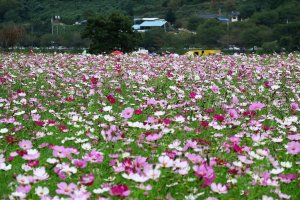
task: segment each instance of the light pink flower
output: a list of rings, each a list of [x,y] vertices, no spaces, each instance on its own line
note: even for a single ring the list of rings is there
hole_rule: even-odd
[[[31,149],[32,145],[32,142],[28,140],[23,140],[19,142],[19,147],[25,150]]]
[[[161,166],[164,167],[172,167],[173,165],[173,160],[169,158],[171,157],[165,156],[160,156],[158,159],[160,163]]]
[[[128,107],[124,109],[121,114],[123,118],[127,119],[131,118],[134,113],[134,109],[129,107]]]
[[[211,86],[211,88],[212,92],[213,90],[213,93],[219,93],[219,87],[215,85]]]
[[[255,111],[260,110],[264,107],[265,107],[265,105],[259,102],[255,102],[253,103],[249,106],[249,110],[251,111]]]
[[[57,185],[58,189],[56,191],[57,195],[58,194],[70,195],[74,190],[77,190],[77,185],[73,184],[75,183],[71,183],[68,185],[67,183],[63,182],[62,182],[58,184]]]
[[[287,149],[289,154],[291,154],[295,155],[299,153],[300,151],[300,144],[299,142],[291,141],[293,142],[289,142],[287,145]]]
[[[238,112],[234,109],[229,109],[228,113],[229,111],[229,116],[234,119],[239,118],[239,116]]]
[[[40,153],[35,149],[29,149],[28,151],[27,149],[27,154],[22,157],[24,160],[35,160],[39,158],[40,157]]]
[[[212,183],[210,187],[211,187],[212,191],[213,191],[220,194],[226,194],[228,191],[226,186],[225,185],[223,186],[220,182],[219,184],[213,183]]]

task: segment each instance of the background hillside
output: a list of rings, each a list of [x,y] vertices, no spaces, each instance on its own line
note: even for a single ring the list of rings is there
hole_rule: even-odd
[[[300,13],[300,0],[190,0],[88,0],[0,0],[0,27],[2,31],[2,42],[0,32],[0,42],[1,46],[8,46],[9,42],[3,40],[3,35],[6,27],[15,27],[14,31],[18,30],[22,38],[20,44],[24,46],[50,46],[51,44],[68,46],[83,47],[87,47],[89,42],[80,39],[80,32],[84,29],[84,25],[73,25],[79,23],[94,15],[108,15],[113,12],[120,11],[132,17],[157,17],[164,18],[171,22],[174,29],[183,28],[199,33],[199,26],[208,30],[211,26],[215,26],[215,31],[220,30],[221,35],[217,36],[212,33],[211,40],[216,40],[217,42],[210,43],[200,38],[185,38],[183,42],[188,43],[198,44],[202,46],[224,47],[230,44],[240,46],[244,36],[235,37],[234,33],[247,28],[255,34],[256,28],[260,26],[260,30],[264,30],[264,38],[256,39],[261,41],[241,45],[247,47],[259,45],[260,47],[264,42],[281,41],[278,35],[282,34],[287,37],[283,43],[295,43],[299,47],[299,38],[294,35],[299,32]],[[229,18],[232,12],[240,13],[239,17],[244,20],[244,24],[239,24],[229,27],[219,24],[209,24],[203,16],[212,15],[220,16]],[[60,16],[60,22],[62,26],[53,27],[50,20],[55,16]],[[293,27],[279,27],[285,24],[289,24]],[[202,33],[202,36],[210,33],[211,30],[206,33]],[[53,30],[57,34],[53,37]],[[163,45],[169,45],[165,41]],[[16,29],[21,26],[22,30]],[[227,38],[224,37],[226,31]],[[223,43],[226,39],[226,45]]]

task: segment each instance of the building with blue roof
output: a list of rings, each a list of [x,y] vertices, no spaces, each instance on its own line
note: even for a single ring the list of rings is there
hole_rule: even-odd
[[[135,19],[134,20],[135,24],[131,27],[136,31],[140,32],[144,32],[152,28],[161,28],[165,30],[166,31],[167,26],[168,22],[166,20],[157,18],[137,18]]]

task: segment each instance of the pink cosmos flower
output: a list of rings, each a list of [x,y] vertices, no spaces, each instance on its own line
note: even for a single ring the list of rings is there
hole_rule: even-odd
[[[211,183],[215,180],[216,176],[216,175],[212,167],[205,164],[202,164],[198,167],[193,168],[195,169],[195,175],[200,178],[203,178],[203,187],[205,187],[211,185]]]
[[[299,177],[295,174],[289,174],[285,175],[283,174],[279,174],[278,176],[282,182],[286,183],[290,183],[293,179],[295,179]]]
[[[219,93],[219,87],[215,85],[214,85],[210,87],[214,94],[215,93]]]
[[[238,97],[234,96],[232,98],[232,103],[234,104],[238,104],[239,102],[239,101]]]
[[[234,119],[239,118],[238,112],[234,109],[229,109],[228,113],[229,111],[229,116]]]
[[[18,143],[20,148],[24,149],[25,150],[31,149],[32,147],[32,142],[28,140],[23,140]]]
[[[80,178],[80,183],[83,185],[90,186],[94,183],[95,177],[93,174],[84,174],[86,175],[82,175]]]
[[[93,150],[92,151],[84,156],[84,158],[85,160],[90,162],[91,163],[102,163],[104,158],[103,153]]]
[[[225,185],[223,186],[220,182],[219,184],[213,183],[211,185],[212,192],[213,191],[220,194],[226,194],[228,191],[226,186]]]
[[[109,95],[108,94],[107,99],[111,104],[115,104],[116,103],[116,99],[111,95]]]
[[[103,137],[106,141],[115,142],[122,139],[124,135],[116,125],[111,125],[109,129],[107,130],[103,130],[101,133]]]
[[[73,161],[73,163],[76,167],[81,168],[85,168],[87,166],[87,162],[84,160],[77,160],[77,159]]]
[[[71,149],[70,148],[66,148],[62,146],[54,146],[53,149],[53,156],[56,157],[60,158],[64,158],[68,157],[71,153]]]
[[[300,151],[300,144],[299,142],[291,141],[293,142],[289,142],[287,145],[287,149],[289,154],[295,155],[299,153]]]
[[[161,133],[157,134],[158,133],[151,133],[153,134],[149,134],[146,138],[147,141],[155,141],[160,139],[163,135]]]
[[[37,167],[39,165],[39,161],[37,160],[31,160],[27,162],[27,165],[31,167]]]
[[[187,153],[186,156],[192,163],[197,164],[201,163],[203,159],[202,158],[201,156],[195,154]]]
[[[129,196],[130,192],[130,191],[126,185],[122,184],[118,185],[114,185],[110,190],[110,194],[114,196],[126,197]]]
[[[147,100],[147,105],[156,105],[157,103],[157,101],[153,98]]]
[[[63,182],[62,182],[58,184],[57,185],[58,189],[56,191],[57,195],[58,194],[70,195],[74,190],[77,190],[77,185],[73,184],[75,183],[71,183],[68,185],[67,183]]]
[[[228,139],[230,140],[232,144],[239,144],[240,142],[240,138],[235,136],[232,136]]]
[[[131,118],[134,113],[134,109],[129,107],[128,107],[124,109],[121,114],[123,118],[127,119]]]
[[[26,194],[29,193],[32,187],[31,185],[23,185],[19,186],[16,190],[17,192],[21,192]]]
[[[292,112],[294,112],[298,110],[299,110],[299,105],[296,103],[294,102],[290,104],[290,105]]]
[[[22,158],[25,160],[35,160],[39,158],[40,157],[40,153],[35,149],[29,149],[28,151],[27,149],[27,154],[25,154]]]
[[[193,99],[196,97],[197,93],[195,92],[191,92],[189,95],[190,98]]]
[[[223,122],[225,119],[225,117],[221,115],[215,114],[213,117],[214,119],[220,122]]]
[[[82,189],[78,189],[74,191],[74,192],[70,194],[70,198],[66,199],[69,200],[88,200],[90,198],[91,194],[92,193],[85,190],[86,189],[80,188]]]
[[[264,107],[265,107],[265,105],[259,102],[255,102],[253,103],[249,106],[249,110],[251,111],[255,111],[260,110]]]

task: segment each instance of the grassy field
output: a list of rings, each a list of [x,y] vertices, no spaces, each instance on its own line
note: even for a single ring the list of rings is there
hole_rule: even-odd
[[[177,199],[235,199],[299,199],[299,167],[300,137],[299,130],[300,54],[249,55],[196,57],[176,56],[118,55],[28,54],[7,53],[0,56],[0,199]]]

